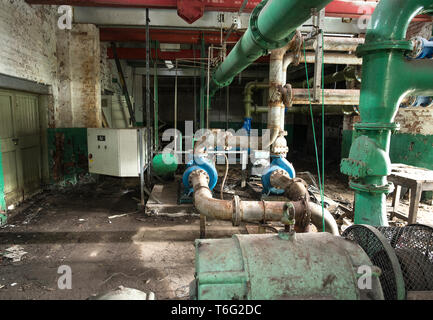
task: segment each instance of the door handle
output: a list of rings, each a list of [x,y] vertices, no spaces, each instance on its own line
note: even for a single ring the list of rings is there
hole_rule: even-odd
[[[19,139],[17,138],[13,138],[12,141],[14,144],[14,145],[18,145]]]

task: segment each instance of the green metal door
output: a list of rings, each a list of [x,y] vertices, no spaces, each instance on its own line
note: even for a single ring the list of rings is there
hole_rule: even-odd
[[[38,97],[35,95],[17,92],[0,90],[0,140],[4,178],[4,192],[7,205],[21,201],[39,191],[41,182],[41,157]]]

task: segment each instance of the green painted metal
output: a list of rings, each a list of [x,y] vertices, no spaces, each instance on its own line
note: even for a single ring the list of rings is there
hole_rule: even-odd
[[[391,137],[390,148],[389,155],[392,163],[401,163],[433,170],[433,135],[427,135],[403,133],[394,133]],[[342,158],[348,157],[354,134],[354,131],[350,130],[344,130],[342,136]],[[423,192],[423,200],[431,200],[433,196],[431,192]]]
[[[327,233],[306,233],[302,234],[282,233],[270,235],[235,235],[230,239],[208,240],[196,240],[196,277],[193,288],[190,292],[193,299],[206,300],[236,300],[240,299],[257,300],[300,299],[344,299],[357,300],[365,297],[357,285],[357,267],[363,265],[371,266],[372,264],[364,251],[355,243]],[[382,291],[378,281],[373,281],[372,298],[383,299]]]
[[[154,148],[156,152],[159,148],[159,105],[158,86],[158,82],[157,65],[157,61],[155,61],[154,64]]]
[[[413,17],[420,13],[433,10],[433,0],[382,0],[378,5],[371,18],[370,27],[367,32],[365,44],[358,47],[357,54],[363,57],[363,75],[359,109],[362,121],[355,125],[356,132],[354,141],[348,159],[343,159],[341,165],[342,172],[351,177],[350,185],[355,191],[355,223],[382,226],[388,225],[386,214],[386,194],[392,192],[393,186],[387,182],[387,177],[390,173],[390,164],[389,155],[391,132],[397,130],[399,126],[394,123],[394,119],[401,101],[406,94],[419,95],[433,95],[433,62],[429,60],[422,60],[410,61],[404,56],[412,47],[412,43],[405,40],[406,32]],[[365,156],[365,151],[373,153],[369,156]]]
[[[205,127],[205,100],[206,80],[204,66],[202,63],[201,67],[200,80],[201,78],[200,95],[200,129],[204,129]],[[206,50],[205,45],[204,34],[202,34],[201,44],[200,51],[201,55],[201,59],[207,58],[206,57]]]
[[[1,148],[1,143],[0,146],[0,211],[6,211],[5,192],[4,194],[5,186],[4,176],[3,169],[2,155]]]
[[[173,176],[176,171],[178,167],[178,163],[177,158],[176,156],[170,153],[164,153],[156,155],[153,159],[152,164],[153,171],[154,173],[162,178],[167,178]]]
[[[215,71],[211,80],[210,88],[211,96],[220,88],[228,85],[232,82],[234,77],[241,72],[261,56],[267,54],[269,50],[280,48],[287,44],[292,38],[296,29],[310,17],[312,13],[312,9],[319,11],[325,7],[332,0],[309,0],[308,2],[297,0],[263,0],[254,10],[251,15],[249,28],[224,61]]]
[[[254,101],[253,100],[253,94],[254,90],[259,89],[265,89],[269,88],[269,83],[262,83],[255,81],[246,84],[244,91],[244,96],[245,116],[247,118],[251,118],[252,111],[253,113],[255,109],[253,106]],[[268,107],[266,107],[266,112],[268,111]]]

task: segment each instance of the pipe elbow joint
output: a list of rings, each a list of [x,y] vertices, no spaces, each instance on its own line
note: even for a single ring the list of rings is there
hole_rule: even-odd
[[[274,172],[281,172],[288,175],[292,179],[296,177],[296,173],[294,168],[292,164],[282,157],[275,157],[270,166],[264,173],[262,176],[263,193],[268,195],[271,194],[280,195],[284,194],[285,190],[284,189],[276,188],[271,182],[271,178]]]
[[[361,179],[372,176],[388,176],[391,172],[391,162],[389,156],[385,150],[381,149],[375,141],[366,136],[360,136],[354,141],[348,158],[342,160],[340,167],[342,173],[347,175],[352,178],[357,179]]]

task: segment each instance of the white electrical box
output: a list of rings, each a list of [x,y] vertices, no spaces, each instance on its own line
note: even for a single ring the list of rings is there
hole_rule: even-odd
[[[145,147],[146,135],[143,130],[131,129],[108,129],[90,128],[87,130],[88,138],[88,150],[89,172],[91,173],[121,177],[138,177],[140,173],[140,168],[139,145],[138,141],[140,132],[142,132],[143,138],[143,151],[144,159],[143,163],[147,163],[147,151]]]

